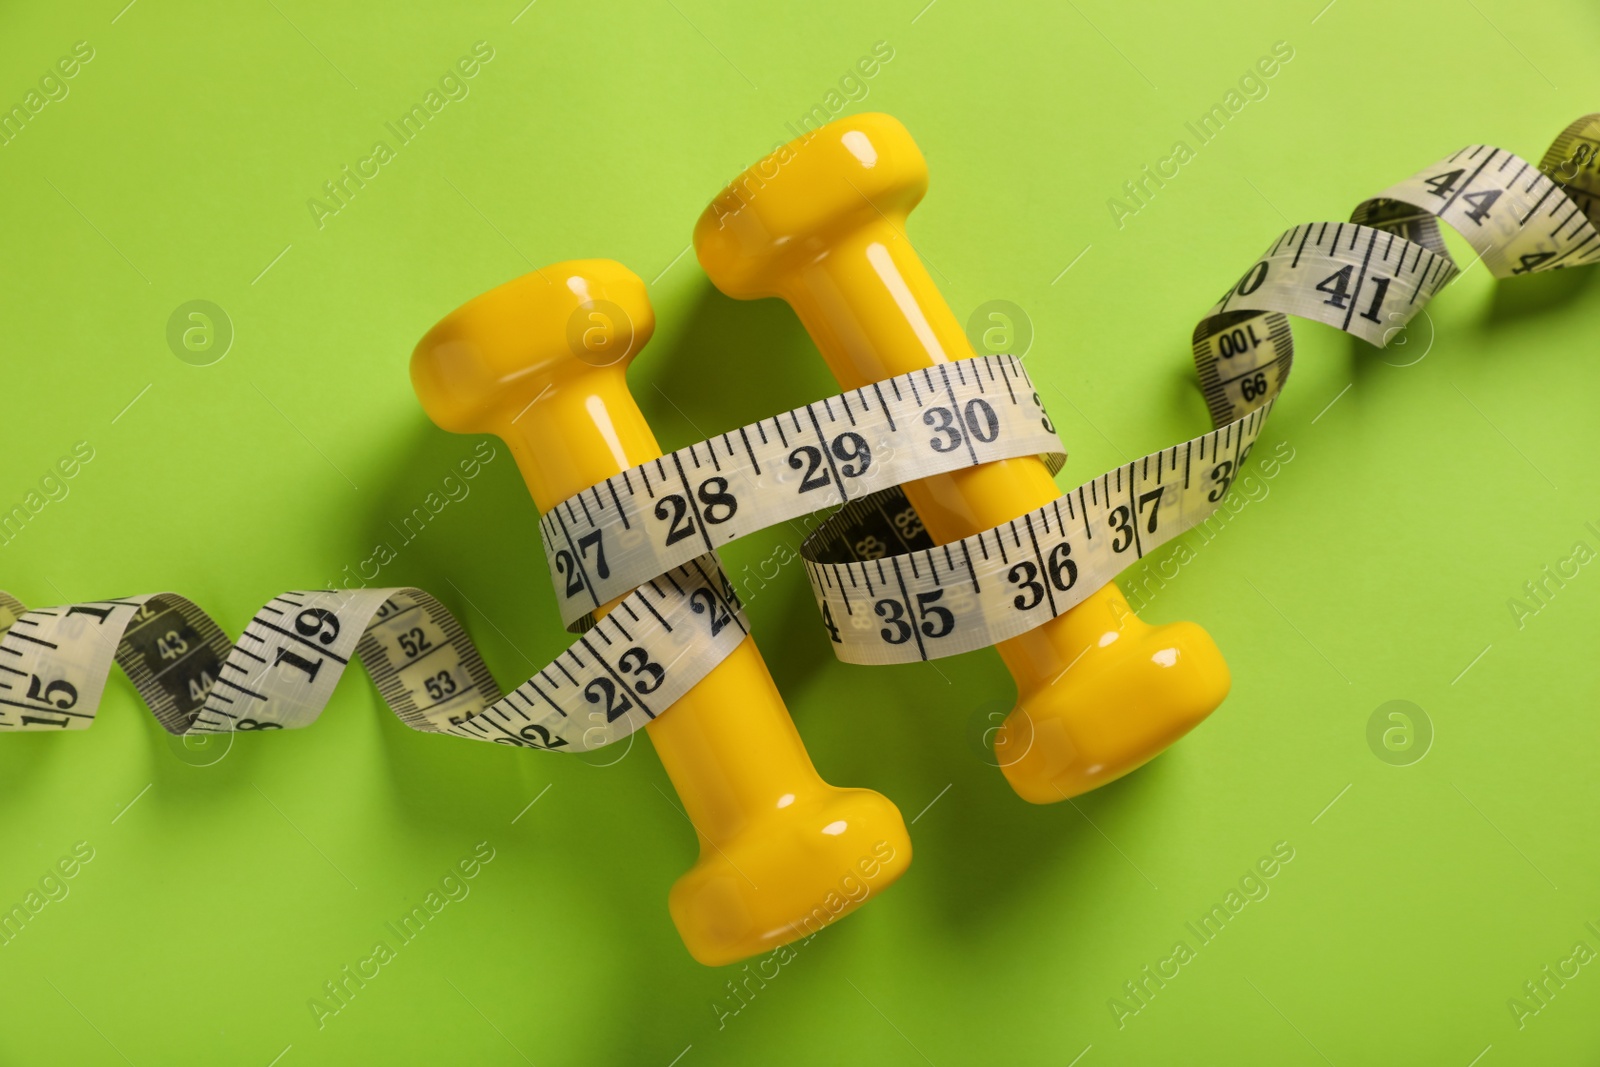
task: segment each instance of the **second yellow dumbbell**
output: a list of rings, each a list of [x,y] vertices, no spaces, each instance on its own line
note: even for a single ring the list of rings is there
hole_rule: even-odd
[[[703,213],[693,234],[697,256],[718,289],[742,300],[778,295],[792,305],[840,384],[846,389],[976,354],[905,234],[906,218],[927,190],[927,163],[905,127],[888,115],[865,114],[838,120],[786,145],[739,176]],[[1144,764],[1205,718],[1222,701],[1231,683],[1225,661],[1206,632],[1190,622],[1151,627],[1138,619],[1117,587],[1111,583],[1065,614],[996,647],[1016,680],[1020,701],[995,740],[998,760],[1017,794],[1034,803],[1056,802],[1102,785]],[[1032,457],[994,462],[908,484],[902,488],[936,541],[946,544],[1008,522],[1061,496],[1044,462]]]

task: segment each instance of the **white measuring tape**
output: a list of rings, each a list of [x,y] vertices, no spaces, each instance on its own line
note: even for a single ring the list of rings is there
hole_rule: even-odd
[[[692,560],[645,583],[554,662],[503,698],[480,655],[451,613],[430,594],[415,588],[289,592],[272,599],[255,615],[236,644],[195,604],[174,594],[157,594],[30,611],[4,592],[0,601],[0,729],[86,729],[93,720],[113,661],[120,665],[161,724],[174,735],[296,728],[316,720],[352,655],[359,655],[385,701],[409,727],[515,746],[575,751],[595,749],[636,730],[670,706],[737,646],[747,632],[738,602],[714,558]]]
[[[1216,430],[1117,468],[1006,524],[951,544],[933,545],[899,484],[999,459],[1041,454],[1057,471],[1065,453],[1019,359],[996,355],[937,365],[765,419],[631,469],[561,503],[540,524],[565,623],[584,633],[558,660],[503,698],[464,630],[437,600],[418,589],[289,592],[264,605],[236,644],[193,603],[169,593],[32,610],[0,592],[0,729],[74,729],[90,725],[115,661],[165,728],[177,735],[297,727],[315,721],[352,655],[359,655],[389,707],[415,729],[527,747],[583,752],[611,743],[659,715],[728,655],[747,633],[739,601],[715,557],[716,548],[740,536],[823,508],[844,505],[801,546],[827,637],[840,659],[856,663],[893,663],[953,655],[1014,637],[1072,608],[1145,554],[1200,523],[1220,506],[1287,379],[1294,349],[1288,314],[1329,324],[1382,348],[1459,270],[1442,244],[1439,219],[1458,229],[1496,278],[1563,268],[1600,260],[1600,114],[1570,124],[1537,166],[1498,148],[1471,145],[1357,206],[1352,222],[1299,225],[1280,236],[1195,327],[1193,353]]]
[[[987,462],[1029,455],[1046,455],[1054,472],[1065,462],[1065,452],[1019,359],[999,354],[945,364],[882,381],[757,422],[632,468],[571,498],[546,513],[541,522],[547,560],[562,603],[563,621],[577,630],[591,621],[588,612],[670,567],[760,529],[918,479]]]
[[[1014,637],[1072,608],[1146,553],[1199,524],[1220,506],[1287,379],[1294,347],[1288,314],[1329,324],[1382,348],[1459,271],[1444,247],[1437,219],[1458,228],[1496,278],[1592,263],[1600,256],[1595,213],[1600,193],[1600,114],[1569,125],[1538,167],[1498,148],[1469,146],[1359,205],[1354,222],[1299,225],[1281,235],[1207,314],[1194,330],[1193,349],[1201,383],[1216,430],[1189,442],[1137,459],[1007,524],[941,547],[901,533],[907,501],[898,489],[849,507],[801,546],[823,621],[839,658],[854,663],[891,663],[956,654]],[[865,539],[856,530],[870,522],[873,532]]]

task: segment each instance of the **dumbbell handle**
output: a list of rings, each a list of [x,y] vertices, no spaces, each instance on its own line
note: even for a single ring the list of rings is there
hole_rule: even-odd
[[[735,836],[758,810],[763,812],[785,794],[803,793],[817,781],[816,772],[753,639],[746,637],[729,657],[646,728],[695,828],[715,844]],[[609,477],[664,454],[627,388],[621,369],[609,374],[584,367],[588,372],[557,381],[529,410],[500,417],[495,431],[508,445],[541,513]],[[614,600],[596,612],[597,618],[615,606]]]
[[[879,219],[843,236],[824,257],[784,275],[778,293],[793,306],[842,388],[854,388],[935,364],[975,356],[972,346],[910,242],[888,221]],[[1062,495],[1045,464],[1033,456],[990,463],[909,483],[901,487],[933,537],[943,544],[1004,524]],[[1098,607],[1072,610],[1046,624],[996,646],[1024,694],[1050,682],[1082,651],[1102,635],[1104,619],[1132,613],[1116,585],[1109,584],[1085,602]]]

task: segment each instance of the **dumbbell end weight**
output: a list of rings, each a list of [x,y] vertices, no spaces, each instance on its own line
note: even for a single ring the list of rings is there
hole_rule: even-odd
[[[894,804],[871,790],[836,788],[818,776],[754,641],[747,637],[723,662],[646,727],[700,840],[700,859],[671,889],[668,908],[690,954],[707,965],[729,964],[805,936],[851,911],[896,880],[908,867],[912,850],[903,819]],[[447,431],[497,434],[507,443],[541,512],[627,468],[660,456],[658,444],[627,388],[625,369],[653,332],[654,318],[642,280],[617,262],[586,259],[547,266],[473,299],[437,324],[416,347],[411,366],[412,382],[430,417]]]
[[[1141,767],[1206,719],[1228,694],[1232,680],[1225,660],[1204,628],[1186,621],[1150,626],[1135,615],[1115,583],[1101,589],[1053,623],[996,646],[1018,684],[1019,701],[995,736],[994,753],[1003,773],[1019,797],[1036,804],[1055,803],[1085,793]]]

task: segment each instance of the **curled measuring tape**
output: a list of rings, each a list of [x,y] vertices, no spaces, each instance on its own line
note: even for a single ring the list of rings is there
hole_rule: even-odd
[[[884,663],[935,658],[993,644],[1042,624],[1085,599],[1135,560],[1203,521],[1219,507],[1287,379],[1294,349],[1288,314],[1327,323],[1382,348],[1457,273],[1437,223],[1457,228],[1496,278],[1590,264],[1600,257],[1600,114],[1572,122],[1536,166],[1499,148],[1471,145],[1357,206],[1351,222],[1297,225],[1276,240],[1195,327],[1192,351],[1216,430],[1126,464],[1017,519],[957,542],[935,546],[897,484],[993,460],[1041,454],[1058,470],[1065,453],[1019,360],[993,355],[939,365],[766,419],[623,473],[561,503],[540,524],[565,623],[585,633],[551,665],[502,698],[480,656],[447,609],[420,589],[291,592],[268,602],[235,644],[191,602],[169,593],[31,611],[0,593],[0,729],[80,729],[92,722],[112,661],[121,665],[162,725],[175,734],[299,727],[315,720],[351,656],[359,654],[391,709],[413,728],[528,747],[581,751],[610,743],[660,714],[731,652],[746,633],[740,605],[714,554],[719,545],[774,523],[843,503],[801,547],[825,628],[838,657],[852,663]],[[594,610],[619,596],[624,598],[596,625]]]
[[[273,598],[253,617],[236,644],[195,604],[174,594],[155,594],[30,611],[6,593],[0,600],[0,729],[87,729],[94,717],[113,661],[120,665],[158,721],[172,734],[203,734],[302,727],[316,720],[351,657],[358,654],[383,698],[400,719],[415,729],[523,747],[585,752],[632,732],[676,701],[736,647],[747,629],[736,598],[714,559],[692,560],[643,584],[552,664],[503,697],[478,652],[452,614],[430,594],[414,588],[289,592]],[[709,636],[697,616],[711,620]]]

